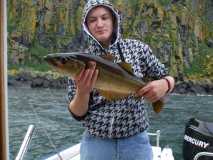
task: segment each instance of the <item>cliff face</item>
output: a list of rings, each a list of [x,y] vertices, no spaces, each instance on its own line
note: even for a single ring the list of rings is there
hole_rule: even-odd
[[[180,79],[187,77],[192,79],[208,77],[213,80],[213,0],[133,0],[129,1],[125,0],[114,0],[113,2],[120,12],[122,17],[122,30],[124,38],[134,38],[139,39],[150,45],[154,52],[169,69],[172,75]],[[9,38],[8,42],[9,46],[9,64],[20,63],[26,64],[28,62],[36,64],[39,63],[40,58],[48,52],[60,52],[82,50],[85,46],[83,34],[81,31],[81,16],[82,8],[86,0],[8,0],[8,26]]]

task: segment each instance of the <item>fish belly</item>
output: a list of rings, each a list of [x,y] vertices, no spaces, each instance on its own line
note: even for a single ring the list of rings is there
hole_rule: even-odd
[[[140,88],[140,84],[139,83],[134,81],[135,80],[131,80],[126,77],[125,77],[122,75],[111,72],[109,72],[105,70],[101,71],[100,70],[98,77],[95,87],[96,89],[100,89],[101,90],[115,92],[119,93],[128,94],[134,93]]]

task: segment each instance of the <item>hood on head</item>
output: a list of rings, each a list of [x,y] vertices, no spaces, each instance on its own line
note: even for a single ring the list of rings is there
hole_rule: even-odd
[[[112,13],[113,17],[114,15],[115,21],[116,26],[114,26],[113,36],[113,38],[114,36],[113,41],[111,45],[115,43],[117,43],[118,40],[120,36],[120,17],[117,10],[116,10],[108,0],[88,0],[88,1],[85,6],[84,8],[82,20],[83,29],[90,38],[97,43],[102,47],[101,45],[89,31],[87,26],[86,23],[86,19],[89,12],[94,8],[98,6],[103,6],[109,8],[109,9]]]

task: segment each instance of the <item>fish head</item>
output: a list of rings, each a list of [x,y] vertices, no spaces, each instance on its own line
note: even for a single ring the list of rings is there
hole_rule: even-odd
[[[44,60],[57,71],[61,73],[65,74],[69,76],[74,77],[80,73],[80,71],[86,67],[86,64],[82,61],[76,58],[75,55],[69,54],[63,54],[59,53],[61,54],[48,54],[48,55],[44,57]]]

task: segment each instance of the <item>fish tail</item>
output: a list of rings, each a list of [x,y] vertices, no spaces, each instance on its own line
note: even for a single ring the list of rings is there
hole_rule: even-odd
[[[159,113],[162,109],[164,105],[164,101],[165,100],[161,99],[153,103],[152,104],[153,110],[157,113]]]

